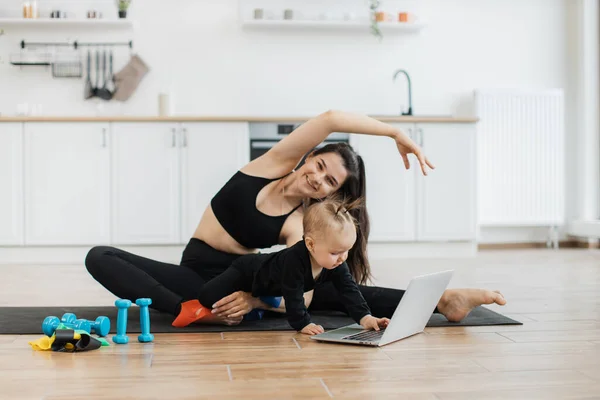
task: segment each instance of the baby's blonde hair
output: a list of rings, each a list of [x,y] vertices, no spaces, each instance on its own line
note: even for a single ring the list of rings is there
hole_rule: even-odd
[[[312,204],[304,211],[303,224],[304,235],[314,237],[327,235],[331,228],[338,232],[350,226],[354,229],[358,229],[358,222],[348,211],[358,208],[362,205],[362,199],[358,199],[354,201],[350,202],[337,196],[332,196]]]

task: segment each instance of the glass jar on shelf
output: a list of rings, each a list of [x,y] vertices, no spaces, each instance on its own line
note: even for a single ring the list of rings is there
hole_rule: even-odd
[[[30,0],[31,8],[31,17],[29,17],[35,19],[39,18],[39,5],[38,0]]]

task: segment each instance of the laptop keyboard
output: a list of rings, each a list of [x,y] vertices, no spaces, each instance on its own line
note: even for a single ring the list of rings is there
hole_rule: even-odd
[[[355,334],[344,337],[342,338],[346,340],[367,341],[375,341],[380,340],[385,330],[383,329],[382,329],[378,331],[372,330],[360,332]]]

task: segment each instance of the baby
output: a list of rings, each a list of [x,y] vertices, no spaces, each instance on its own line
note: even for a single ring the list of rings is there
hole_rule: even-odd
[[[323,327],[312,322],[304,301],[304,293],[314,289],[316,282],[332,281],[350,316],[364,328],[377,330],[388,325],[390,319],[373,317],[345,261],[356,240],[357,222],[348,211],[360,206],[361,200],[349,204],[336,198],[329,198],[313,204],[304,211],[303,223],[304,235],[303,239],[292,246],[277,252],[262,254],[251,254],[238,257],[227,270],[204,285],[201,289],[197,300],[186,301],[181,304],[181,310],[172,325],[176,327],[184,327],[211,314],[211,309],[203,305],[212,305],[225,296],[240,290],[252,293],[254,297],[269,296],[283,296],[287,318],[291,327],[305,334],[312,335],[324,332]]]

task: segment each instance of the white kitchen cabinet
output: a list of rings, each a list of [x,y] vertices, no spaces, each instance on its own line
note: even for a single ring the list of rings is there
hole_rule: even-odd
[[[111,125],[113,161],[112,174],[112,242],[117,245],[134,244],[172,244],[179,243],[180,225],[180,199],[179,142],[178,123],[146,122],[135,122],[133,123],[115,123]]]
[[[426,176],[421,174],[417,176],[417,207],[418,222],[417,239],[421,241],[458,241],[475,239],[476,231],[476,193],[475,189],[476,169],[475,145],[476,129],[474,124],[450,124],[422,123],[417,125],[417,132],[426,155],[437,167]]]
[[[414,161],[411,157],[411,169],[406,169],[394,141],[387,137],[363,135],[351,135],[350,142],[365,162],[367,208],[371,224],[370,241],[414,241],[416,237],[416,224],[414,183],[415,179],[414,171],[415,165]],[[412,124],[396,124],[407,132],[412,129]]]
[[[2,189],[2,194],[0,197],[0,246],[5,245],[21,245],[24,243],[23,230],[23,190],[22,167],[22,123],[2,123],[0,126],[0,186]]]
[[[112,243],[118,245],[187,243],[211,199],[235,172],[249,162],[249,135],[247,122],[172,122],[48,122],[4,123],[0,125],[0,183],[7,194],[0,198],[0,245],[91,245]],[[406,171],[393,139],[364,135],[351,135],[350,142],[365,160],[367,179],[367,205],[371,220],[371,242],[474,241],[476,237],[475,142],[477,125],[466,123],[404,123],[395,125],[414,138],[437,168],[424,178],[414,155],[410,155],[411,169]]]
[[[249,162],[249,140],[248,123],[241,122],[223,123],[198,122],[181,124],[181,160],[182,182],[182,226],[181,239],[183,243],[187,242],[195,230],[206,207],[212,198],[234,173]]]
[[[92,245],[109,243],[110,235],[110,157],[108,123],[43,123],[33,122],[24,124],[24,132],[25,226],[25,245]]]
[[[371,221],[371,230],[370,241],[378,242],[395,241],[470,241],[476,239],[475,142],[476,129],[474,124],[445,123],[397,123],[391,124],[401,129],[421,145],[426,156],[437,167],[424,177],[416,157],[409,155],[410,169],[406,171],[394,141],[390,138],[362,135],[351,135],[351,143],[364,159],[367,179],[367,205]]]

